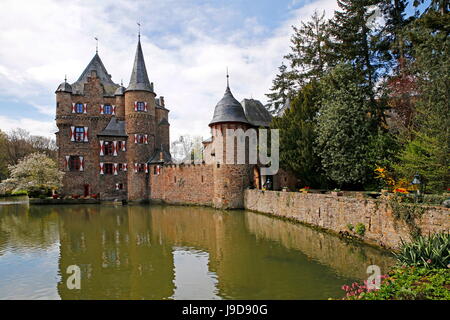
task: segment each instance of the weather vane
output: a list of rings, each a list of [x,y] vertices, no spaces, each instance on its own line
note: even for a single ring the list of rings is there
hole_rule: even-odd
[[[227,83],[227,87],[229,87],[229,77],[228,68],[227,66],[226,71]]]
[[[140,30],[141,26],[140,22],[137,22],[138,28],[138,36],[140,40]]]

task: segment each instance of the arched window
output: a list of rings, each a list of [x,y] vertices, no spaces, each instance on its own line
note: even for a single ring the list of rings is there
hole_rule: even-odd
[[[76,103],[75,108],[75,112],[78,113],[83,113],[84,109],[83,104],[81,103]]]

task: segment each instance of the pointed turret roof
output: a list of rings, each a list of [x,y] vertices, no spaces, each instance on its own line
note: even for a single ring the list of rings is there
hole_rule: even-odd
[[[105,94],[109,95],[113,95],[115,91],[119,86],[112,81],[111,76],[107,71],[104,65],[97,52],[96,52],[94,56],[89,63],[80,76],[76,82],[72,84],[73,93],[80,94],[84,94],[84,84],[87,83],[88,77],[92,76],[91,75],[92,71],[95,71],[97,76],[100,80],[104,87]]]
[[[225,93],[223,97],[217,104],[214,111],[214,115],[212,120],[209,125],[211,126],[216,123],[231,122],[237,122],[249,124],[249,123],[245,115],[244,110],[241,104],[236,100],[232,94],[227,82],[227,87]]]
[[[129,85],[126,91],[130,91],[134,90],[145,91],[153,92],[153,86],[150,82],[148,76],[145,64],[144,58],[140,41],[140,37],[139,36],[135,57],[134,63]]]

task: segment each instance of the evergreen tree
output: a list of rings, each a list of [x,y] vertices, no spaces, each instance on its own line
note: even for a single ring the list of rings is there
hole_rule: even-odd
[[[388,49],[381,36],[381,29],[377,27],[376,21],[380,13],[379,11],[382,0],[338,0],[338,5],[340,9],[336,11],[334,16],[330,23],[330,27],[331,33],[334,39],[333,50],[336,57],[341,63],[350,63],[354,66],[356,71],[362,74],[366,80],[366,85],[372,90],[385,64],[386,60],[390,60]],[[371,99],[374,99],[374,92]]]
[[[328,22],[325,18],[325,11],[321,14],[315,11],[310,20],[306,22],[301,23],[300,27],[293,26],[294,33],[291,39],[291,52],[284,57],[290,61],[292,70],[294,70],[293,75],[294,79],[300,87],[312,80],[318,80],[326,71],[332,59],[330,57],[330,38]]]
[[[282,117],[273,119],[272,128],[280,129],[280,163],[281,167],[290,171],[306,185],[319,188],[324,186],[325,179],[321,170],[320,159],[314,151],[314,145],[316,136],[317,116],[320,104],[320,89],[316,81],[313,81],[303,87],[293,99],[290,107]]]
[[[317,138],[318,151],[323,169],[329,179],[339,186],[353,187],[361,187],[372,177],[373,167],[372,161],[368,156],[370,152],[370,144],[374,136],[372,127],[373,119],[371,115],[370,96],[366,87],[361,85],[365,80],[350,64],[343,64],[336,67],[322,80],[323,100],[318,119]]]
[[[326,19],[324,13],[320,14],[316,11],[307,23],[301,22],[300,27],[292,27],[294,32],[291,38],[291,52],[284,57],[289,63],[289,68],[283,64],[279,69],[279,72],[273,81],[273,85],[270,89],[270,93],[266,94],[272,107],[270,111],[274,113],[285,104],[288,97],[292,98],[295,94],[303,86],[310,81],[319,79],[327,69],[333,59],[330,58],[331,53],[330,48],[330,36]]]
[[[282,64],[279,68],[279,72],[276,76],[270,89],[271,93],[265,95],[269,98],[268,104],[269,102],[270,107],[269,111],[273,113],[277,113],[275,112],[284,105],[289,95],[291,95],[294,90],[294,82],[290,73],[287,69],[286,65]]]
[[[449,50],[450,44],[449,36],[450,14],[442,15],[439,11],[430,10],[408,27],[408,40],[412,43],[413,49],[412,53],[413,59],[410,69],[417,82],[417,95],[415,105],[415,111],[413,137],[410,141],[406,141],[404,150],[400,156],[396,166],[397,171],[405,177],[411,177],[416,173],[423,175],[431,191],[441,191],[448,187],[450,183],[449,157],[450,153],[450,108],[449,104],[450,98],[450,54]]]

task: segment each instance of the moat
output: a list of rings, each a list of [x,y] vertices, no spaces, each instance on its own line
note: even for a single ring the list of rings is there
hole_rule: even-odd
[[[30,206],[24,198],[2,198],[0,202],[0,299],[317,299],[340,298],[343,294],[342,285],[367,278],[366,269],[368,265],[379,265],[383,273],[395,262],[389,254],[371,247],[347,242],[335,236],[300,225],[248,211],[224,211],[201,207],[161,206],[122,206],[90,205]],[[81,269],[81,288],[69,290],[67,286],[67,269],[72,264]]]

